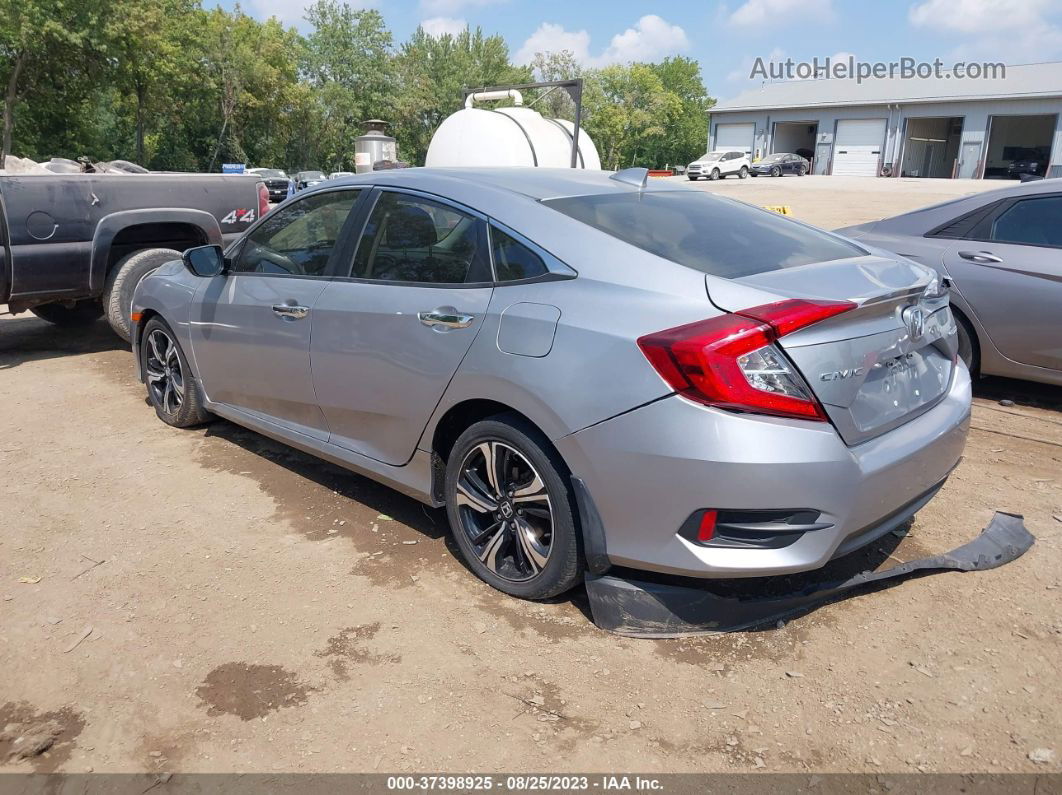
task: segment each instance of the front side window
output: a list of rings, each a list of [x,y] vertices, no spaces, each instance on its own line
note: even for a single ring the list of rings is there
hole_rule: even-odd
[[[1000,242],[1044,246],[1062,246],[1062,196],[1047,197],[1027,199],[1017,202],[999,215],[992,224],[990,240]]]
[[[384,191],[380,196],[367,222],[359,244],[351,276],[362,279],[398,282],[446,284],[488,283],[492,282],[484,221],[451,206],[417,196]]]
[[[681,190],[611,193],[545,200],[543,204],[623,241],[653,254],[714,276],[734,278],[817,262],[865,256],[866,252],[856,245],[766,211],[698,191]]]
[[[313,195],[269,215],[248,237],[233,267],[233,272],[304,276],[324,276],[343,227],[357,199],[359,190],[344,190]]]

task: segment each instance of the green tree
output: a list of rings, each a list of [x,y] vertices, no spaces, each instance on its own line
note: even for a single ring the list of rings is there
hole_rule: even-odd
[[[304,41],[300,70],[311,87],[315,107],[307,109],[316,123],[313,147],[307,153],[315,160],[312,164],[332,170],[351,168],[353,163],[353,142],[362,121],[379,115],[390,103],[388,96],[393,84],[392,36],[377,10],[356,10],[337,0],[319,0],[307,9],[306,18],[314,28]]]
[[[104,0],[0,0],[0,78],[5,86],[2,143],[0,147],[0,169],[11,149],[18,107],[36,94],[75,93],[74,86],[83,86],[107,54],[102,34],[108,7]]]
[[[679,102],[666,122],[664,134],[646,144],[647,165],[661,167],[667,164],[685,164],[702,154],[707,146],[708,128],[708,113],[715,100],[709,96],[701,78],[699,63],[691,59],[679,56],[665,59],[661,62],[648,65],[660,79],[664,89],[675,96]]]
[[[668,121],[678,113],[681,103],[677,96],[665,90],[661,79],[649,65],[633,64],[628,66],[614,65],[588,72],[584,97],[584,126],[593,138],[600,154],[603,168],[613,170],[645,163],[652,166],[650,149],[656,139],[666,134]]]
[[[462,107],[464,96],[463,89],[494,85],[530,82],[531,73],[528,67],[516,67],[510,64],[508,46],[500,35],[485,36],[479,28],[473,31],[466,29],[457,35],[431,36],[418,27],[407,42],[403,43],[396,57],[397,87],[391,95],[392,103],[389,110],[399,144],[400,158],[418,164],[422,164],[432,135],[443,119]]]

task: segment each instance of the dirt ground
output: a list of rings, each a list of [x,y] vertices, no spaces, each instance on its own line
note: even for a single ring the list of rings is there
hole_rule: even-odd
[[[995,571],[930,576],[828,606],[762,631],[674,640],[629,640],[603,633],[589,623],[584,593],[541,605],[509,599],[478,582],[460,565],[444,533],[445,517],[387,489],[222,421],[200,430],[178,431],[157,421],[133,375],[130,354],[102,322],[88,332],[65,332],[24,314],[0,320],[0,767],[6,771],[723,771],[1060,771],[1062,599],[1062,390],[997,380],[980,383],[966,458],[937,498],[918,514],[907,536],[874,545],[869,555],[888,564],[950,549],[975,536],[997,510],[1021,513],[1038,542],[1022,559]],[[940,199],[930,189],[869,193],[887,180],[860,181],[862,204],[824,191],[811,179],[727,181],[710,186],[761,202],[792,204],[797,215],[827,225],[852,223]]]

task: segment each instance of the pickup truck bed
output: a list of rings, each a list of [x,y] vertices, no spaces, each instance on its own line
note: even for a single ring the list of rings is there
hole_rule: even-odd
[[[57,175],[0,175],[0,304],[6,303],[11,313],[31,310],[50,321],[68,325],[89,322],[105,312],[116,332],[126,338],[129,307],[124,299],[143,275],[189,247],[211,243],[223,244],[236,237],[268,209],[268,195],[262,182],[250,175],[153,174],[145,175],[87,174]],[[124,265],[135,259],[135,274],[119,274]]]

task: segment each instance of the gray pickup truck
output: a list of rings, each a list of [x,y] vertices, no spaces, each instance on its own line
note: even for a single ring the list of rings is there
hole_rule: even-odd
[[[269,209],[266,185],[252,176],[179,174],[110,175],[89,173],[58,175],[0,175],[0,301],[12,314],[29,310],[42,319],[63,327],[88,325],[105,314],[114,331],[128,341],[130,326],[129,312],[134,288],[144,276],[190,247],[208,244],[226,245]]]

